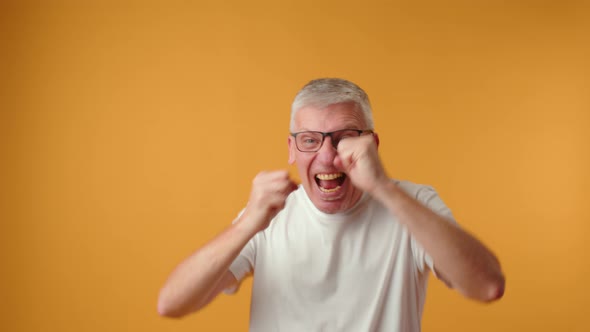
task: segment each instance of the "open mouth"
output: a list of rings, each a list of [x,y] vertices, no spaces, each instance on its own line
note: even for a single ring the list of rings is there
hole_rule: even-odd
[[[323,173],[315,175],[315,180],[320,190],[325,193],[330,193],[338,191],[340,189],[346,178],[346,174],[339,172],[337,173]]]

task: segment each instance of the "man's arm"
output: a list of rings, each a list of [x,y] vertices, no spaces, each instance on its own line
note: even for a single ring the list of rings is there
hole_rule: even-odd
[[[254,180],[249,202],[244,212],[237,221],[216,237],[179,264],[171,274],[160,292],[158,302],[158,312],[164,316],[177,318],[198,310],[206,305],[223,290],[237,283],[236,279],[228,268],[243,248],[254,235],[267,227],[272,219],[284,206],[287,197],[297,186],[290,180],[287,171],[276,171],[274,172],[261,172]]]
[[[191,255],[176,267],[159,293],[158,312],[164,316],[178,318],[202,308],[224,289],[229,287],[238,282],[228,268],[249,240],[254,234],[246,227],[244,222],[239,221],[232,225],[211,241]]]
[[[504,288],[504,279],[498,259],[477,239],[459,227],[440,216],[411,197],[394,183],[386,180],[382,185],[376,187],[372,195],[386,206],[406,226],[408,230],[435,262],[436,272],[440,278],[465,296],[485,302],[496,300],[503,296]]]
[[[423,247],[435,263],[436,271],[441,279],[467,297],[487,302],[498,299],[503,296],[505,280],[499,262],[492,252],[473,236],[437,214],[407,194],[387,177],[378,156],[377,149],[378,138],[369,135],[341,141],[338,147],[338,155],[336,164],[350,176],[354,185],[367,192],[387,207],[392,214],[396,215],[412,235]]]

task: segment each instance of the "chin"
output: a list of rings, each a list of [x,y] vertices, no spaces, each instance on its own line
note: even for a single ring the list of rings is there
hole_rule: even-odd
[[[340,202],[329,201],[315,202],[312,201],[316,207],[317,208],[321,211],[328,214],[334,214],[340,212],[342,212],[346,209],[342,207],[342,203]]]
[[[350,201],[350,193],[345,193],[340,197],[322,197],[321,192],[320,195],[317,195],[311,199],[314,205],[317,208],[324,213],[333,214],[341,212],[345,212],[353,206]]]
[[[316,180],[310,184],[307,192],[310,199],[316,208],[321,211],[328,214],[333,214],[346,211],[352,207],[356,201],[354,196],[358,196],[357,201],[360,195],[355,195],[354,189],[348,181],[343,181],[339,187],[338,191],[330,192],[321,189]]]

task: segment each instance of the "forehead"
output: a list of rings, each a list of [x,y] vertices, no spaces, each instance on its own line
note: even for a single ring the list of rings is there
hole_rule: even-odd
[[[307,130],[328,132],[343,129],[366,129],[366,123],[362,111],[352,103],[340,103],[321,108],[312,106],[301,108],[295,115],[295,126],[296,131],[302,131]]]

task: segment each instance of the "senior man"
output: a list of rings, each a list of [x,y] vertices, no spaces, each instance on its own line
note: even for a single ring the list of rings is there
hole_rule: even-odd
[[[251,305],[250,331],[419,331],[429,272],[467,297],[486,302],[500,299],[504,290],[504,277],[498,260],[481,242],[457,225],[450,211],[431,187],[392,179],[385,172],[378,154],[379,138],[374,128],[369,98],[361,88],[348,80],[327,78],[310,81],[296,96],[291,111],[290,135],[288,139],[289,163],[296,164],[302,182],[299,186],[291,180],[286,170],[261,172],[254,179],[248,205],[228,228],[185,260],[173,271],[160,293],[158,309],[163,316],[179,317],[201,309],[221,292],[234,293],[245,276],[254,275]]]

